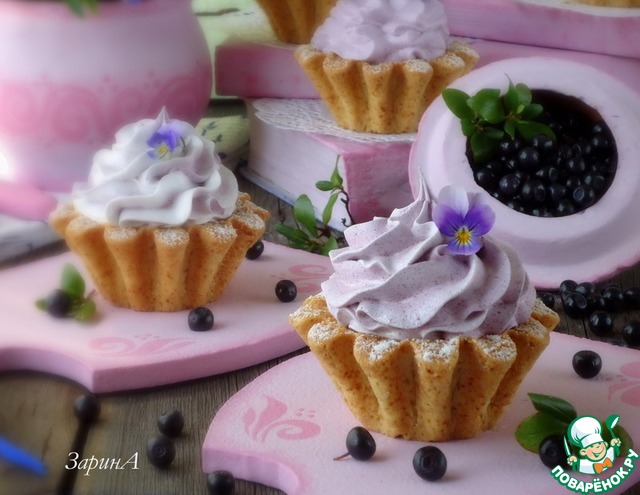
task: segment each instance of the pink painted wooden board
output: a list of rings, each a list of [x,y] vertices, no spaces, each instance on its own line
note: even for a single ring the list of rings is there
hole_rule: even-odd
[[[96,297],[100,317],[96,322],[82,323],[66,319],[56,319],[35,308],[34,302],[58,285],[62,266],[69,261],[82,271],[81,261],[73,254],[67,253],[0,272],[0,371],[11,369],[43,371],[69,378],[96,392],[110,392],[162,385],[213,375],[246,367],[295,351],[305,345],[288,323],[287,317],[298,305],[300,300],[319,291],[319,284],[329,276],[332,270],[329,258],[265,242],[265,252],[256,260],[245,260],[220,299],[209,305],[215,316],[214,329],[206,332],[193,332],[187,327],[188,310],[171,313],[143,313],[114,307],[100,297]],[[282,279],[292,279],[298,286],[298,298],[292,303],[282,303],[275,297],[275,284]]]
[[[536,455],[523,450],[514,439],[514,432],[520,421],[534,412],[527,393],[534,392],[563,397],[574,405],[579,415],[594,415],[603,422],[609,414],[619,414],[621,424],[634,439],[636,452],[640,443],[640,351],[613,346],[561,334],[554,334],[550,345],[523,383],[517,395],[496,428],[473,439],[438,444],[448,459],[448,472],[436,485],[420,479],[412,469],[413,453],[425,443],[393,439],[376,433],[377,453],[371,460],[364,462],[348,459],[335,462],[333,458],[345,452],[345,437],[349,429],[358,424],[311,353],[291,359],[266,372],[235,395],[221,408],[213,420],[203,444],[202,462],[205,473],[227,468],[237,477],[279,488],[289,495],[363,494],[380,495],[393,493],[418,494],[436,492],[440,494],[484,493],[552,494],[565,495],[570,492],[553,478]],[[603,368],[599,376],[590,380],[581,379],[573,371],[571,361],[573,354],[581,349],[593,349],[602,356]],[[619,487],[624,491],[640,481],[640,468]]]

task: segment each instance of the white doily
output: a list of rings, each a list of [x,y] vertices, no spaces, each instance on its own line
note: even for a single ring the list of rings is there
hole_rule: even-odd
[[[391,134],[359,133],[338,126],[321,100],[311,99],[274,99],[268,98],[255,100],[251,102],[256,110],[256,116],[266,123],[283,129],[329,135],[344,138],[363,143],[390,142],[414,142],[417,133]]]

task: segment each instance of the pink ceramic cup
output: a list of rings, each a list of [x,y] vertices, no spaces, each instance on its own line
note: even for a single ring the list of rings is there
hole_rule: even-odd
[[[155,118],[164,105],[171,117],[195,123],[201,118],[209,102],[212,82],[211,58],[206,41],[188,0],[145,0],[135,4],[115,2],[100,3],[98,13],[88,13],[82,18],[77,17],[61,2],[26,2],[18,0],[0,0],[0,177],[49,191],[69,191],[74,182],[86,179],[94,153],[113,142],[115,131],[125,124],[144,118]]]

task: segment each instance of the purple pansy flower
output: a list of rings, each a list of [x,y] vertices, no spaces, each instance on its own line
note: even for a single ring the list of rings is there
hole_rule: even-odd
[[[156,159],[168,158],[172,156],[173,152],[184,144],[182,137],[182,126],[177,122],[170,122],[162,125],[147,141],[147,145],[151,148],[148,152],[149,156]]]
[[[489,205],[483,202],[480,194],[467,194],[463,187],[450,185],[444,187],[439,194],[437,203],[433,210],[433,221],[446,239],[449,250],[455,254],[471,255],[479,251],[482,246],[481,237],[490,231],[495,221],[495,214]]]

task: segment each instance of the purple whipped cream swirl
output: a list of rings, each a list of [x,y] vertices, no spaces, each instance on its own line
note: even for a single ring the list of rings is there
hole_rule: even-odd
[[[343,58],[373,63],[394,62],[415,59],[429,60],[440,56],[446,51],[449,40],[449,34],[447,20],[442,3],[438,0],[340,0],[332,10],[330,15],[318,29],[310,43],[320,51],[335,53]]]
[[[331,256],[335,273],[321,285],[329,310],[340,323],[356,331],[401,340],[412,338],[432,339],[462,336],[476,337],[489,334],[498,334],[528,320],[536,294],[515,251],[507,245],[489,236],[482,237],[482,248],[475,254],[456,254],[448,247],[446,238],[432,220],[433,203],[422,196],[405,208],[395,210],[389,218],[376,218],[369,222],[352,226],[345,231],[348,247],[332,251]]]

